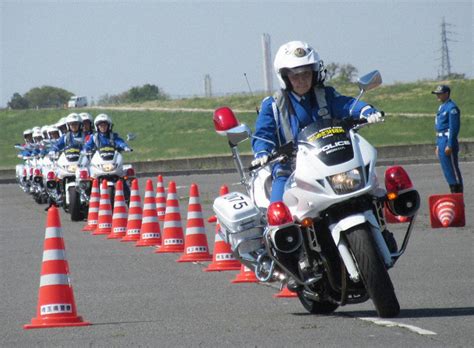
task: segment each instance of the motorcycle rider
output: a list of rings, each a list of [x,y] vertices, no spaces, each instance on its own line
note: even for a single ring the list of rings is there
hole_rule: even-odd
[[[66,121],[66,117],[61,117],[56,124],[56,125],[59,130],[61,134],[62,135],[66,134],[68,130],[67,124]]]
[[[122,151],[128,152],[133,151],[124,140],[120,138],[118,134],[112,131],[113,127],[113,123],[111,117],[106,114],[100,114],[94,119],[94,124],[96,132],[90,136],[90,138],[87,142],[84,147],[84,151],[89,153],[98,148],[104,146],[111,146],[117,148],[117,150]]]
[[[88,113],[84,112],[79,114],[81,118],[82,122],[82,130],[85,136],[85,142],[87,142],[92,134],[93,134],[93,127],[92,129],[93,121],[94,121],[92,116]]]
[[[73,147],[81,149],[84,144],[84,135],[81,129],[82,127],[81,117],[76,113],[70,113],[66,118],[66,124],[69,131],[62,135],[57,142],[53,145],[49,154],[53,154],[61,151],[65,148]]]
[[[274,67],[281,89],[273,95],[264,99],[256,122],[255,136],[252,140],[252,147],[255,159],[252,161],[252,165],[265,165],[268,161],[270,154],[282,145],[295,139],[300,130],[318,119],[356,117],[366,118],[369,123],[374,123],[382,120],[382,114],[374,107],[359,100],[354,106],[355,98],[340,95],[333,87],[324,86],[325,70],[323,62],[316,51],[304,41],[291,41],[281,46],[275,55]],[[291,163],[284,164],[278,163],[272,167],[272,183],[271,202],[281,201],[284,193],[284,186],[291,172]]]

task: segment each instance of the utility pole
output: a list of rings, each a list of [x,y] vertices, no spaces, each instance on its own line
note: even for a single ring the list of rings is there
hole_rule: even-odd
[[[448,34],[453,34],[449,30],[448,32],[447,27],[451,26],[451,24],[446,23],[444,17],[441,26],[441,69],[438,75],[438,79],[443,79],[451,75],[451,69],[450,54],[448,46],[448,41],[453,41],[448,38]]]
[[[212,82],[211,78],[209,74],[206,74],[204,78],[205,98],[206,97],[212,97]]]
[[[264,84],[264,90],[267,95],[271,95],[273,88],[272,74],[271,51],[271,40],[269,34],[264,33],[262,36],[263,61]]]

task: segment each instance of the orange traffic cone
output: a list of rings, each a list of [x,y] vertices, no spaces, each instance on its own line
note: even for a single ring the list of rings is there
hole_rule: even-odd
[[[140,233],[142,221],[142,211],[141,198],[139,193],[138,180],[134,179],[132,182],[132,187],[130,197],[129,209],[127,225],[127,231],[125,236],[121,240],[121,242],[137,242],[140,238]]]
[[[77,315],[76,307],[71,282],[69,276],[69,268],[68,263],[65,257],[65,248],[64,241],[62,237],[61,226],[58,209],[52,205],[48,210],[44,246],[40,283],[37,308],[37,317],[31,319],[31,324],[24,325],[24,329],[76,326],[90,325],[90,322],[84,322],[81,316]]]
[[[294,292],[289,291],[286,285],[285,283],[285,285],[279,293],[273,295],[273,297],[278,298],[291,298],[298,297],[298,295]]]
[[[461,227],[465,226],[465,218],[463,194],[461,193],[453,193],[455,194],[433,195],[429,197],[430,216],[431,226],[432,228]]]
[[[94,179],[93,181],[89,204],[87,223],[87,225],[81,230],[86,232],[95,231],[97,224],[99,208],[100,195],[99,190],[98,180]]]
[[[243,264],[242,264],[240,272],[236,276],[231,282],[232,283],[257,283],[259,282],[255,275],[255,272]]]
[[[123,188],[123,184],[122,180],[118,180],[116,184],[115,191],[115,196],[113,212],[112,219],[112,225],[111,232],[106,239],[120,239],[124,237],[126,233],[127,220],[128,218],[127,208],[124,196]]]
[[[163,184],[163,179],[162,175],[158,175],[157,180],[156,194],[155,198],[156,208],[156,213],[159,219],[159,221],[164,221],[165,216],[166,204],[166,196]]]
[[[178,197],[176,191],[176,185],[174,181],[169,181],[168,192],[166,206],[165,217],[163,229],[162,245],[157,247],[154,253],[179,253],[184,251],[184,237],[181,222],[181,218]]]
[[[161,233],[157,215],[156,212],[156,205],[155,200],[152,180],[146,180],[146,186],[144,202],[143,215],[142,221],[140,238],[135,246],[140,247],[160,245],[161,243]]]
[[[91,235],[102,235],[107,234],[107,235],[111,233],[112,223],[112,209],[109,192],[107,180],[103,180],[101,187],[101,193],[98,218],[98,222],[96,230]]]
[[[215,242],[213,256],[213,260],[204,271],[206,272],[223,271],[240,270],[241,266],[240,261],[236,260],[232,253],[230,245],[223,240],[219,232],[220,230],[220,226],[217,222],[216,227]]]
[[[187,222],[185,242],[185,253],[176,262],[212,261],[212,255],[209,254],[209,249],[205,230],[204,223],[200,201],[198,187],[194,182],[190,188],[190,193],[187,217]]]

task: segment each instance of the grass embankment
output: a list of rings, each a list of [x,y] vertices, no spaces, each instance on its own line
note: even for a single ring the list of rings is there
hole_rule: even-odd
[[[146,161],[160,159],[181,158],[230,154],[225,138],[219,136],[213,131],[212,112],[176,112],[145,110],[109,110],[83,109],[96,116],[100,112],[107,112],[114,120],[114,130],[124,137],[129,132],[136,134],[137,138],[130,144],[136,151],[125,154],[126,161]],[[381,87],[367,93],[365,100],[386,111],[387,115],[386,122],[362,129],[360,133],[376,146],[382,146],[402,144],[421,144],[434,143],[434,114],[439,104],[430,92],[437,82],[418,82],[410,84],[399,84]],[[60,118],[68,114],[71,110],[50,109],[48,110],[0,111],[0,168],[12,168],[19,162],[13,144],[22,142],[22,133],[24,129],[54,123]],[[255,105],[259,103],[263,96],[253,96],[238,95],[218,98],[198,98],[134,105],[147,108],[159,107],[176,108],[193,108],[212,109],[224,105],[240,110],[249,110],[236,113],[240,121],[254,127],[256,116]],[[453,91],[453,98],[461,109],[463,116],[460,141],[474,141],[474,80],[450,81]],[[357,94],[357,88],[353,86],[347,87],[341,86],[337,88],[342,94],[353,95]],[[241,152],[250,152],[250,145],[247,141],[241,148]],[[422,114],[433,115],[429,117],[402,116],[405,114]]]

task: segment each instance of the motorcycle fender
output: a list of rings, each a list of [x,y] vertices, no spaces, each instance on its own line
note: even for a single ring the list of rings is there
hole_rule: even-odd
[[[351,215],[341,220],[336,223],[330,225],[329,228],[334,241],[337,246],[340,242],[340,236],[342,231],[345,231],[355,226],[363,224],[368,221],[365,215],[361,213],[359,214]]]

